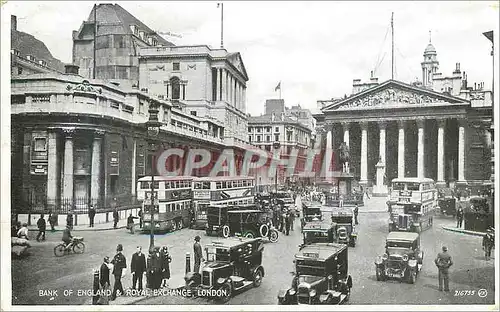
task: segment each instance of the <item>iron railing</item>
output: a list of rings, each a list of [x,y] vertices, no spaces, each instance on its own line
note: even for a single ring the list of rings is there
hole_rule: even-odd
[[[115,207],[119,210],[140,206],[140,203],[135,195],[123,194],[125,195],[112,195],[99,198],[84,197],[62,198],[53,200],[40,196],[33,196],[30,194],[26,194],[20,199],[18,198],[12,201],[12,212],[17,214],[22,213],[51,213],[65,214],[72,212],[75,214],[86,214],[91,204],[93,205],[97,212],[103,212],[112,211]]]

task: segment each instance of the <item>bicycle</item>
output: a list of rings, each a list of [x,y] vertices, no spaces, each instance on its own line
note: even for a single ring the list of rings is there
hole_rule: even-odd
[[[54,249],[54,253],[56,257],[60,257],[69,254],[71,250],[76,254],[80,254],[84,253],[85,249],[85,245],[83,242],[83,237],[74,237],[71,243],[67,247],[64,242],[57,245]]]

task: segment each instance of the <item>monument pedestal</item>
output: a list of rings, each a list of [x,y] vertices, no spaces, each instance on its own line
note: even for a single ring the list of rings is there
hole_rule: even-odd
[[[384,184],[385,164],[380,161],[379,161],[376,166],[376,184],[373,188],[372,196],[377,197],[384,197],[388,195],[388,190],[387,185]]]

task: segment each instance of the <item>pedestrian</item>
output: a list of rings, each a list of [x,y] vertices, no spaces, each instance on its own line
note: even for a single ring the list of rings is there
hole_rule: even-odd
[[[491,228],[488,228],[485,235],[483,237],[482,245],[485,252],[485,258],[487,261],[490,260],[492,248],[494,247],[494,237],[493,232]]]
[[[354,209],[354,213],[355,225],[356,225],[360,224],[358,222],[358,217],[359,209],[358,204],[356,204]]]
[[[195,236],[195,242],[193,246],[194,252],[194,273],[199,273],[200,266],[202,261],[204,261],[203,257],[202,248],[200,242],[201,239],[199,235]]]
[[[285,215],[285,233],[288,237],[290,230],[290,214],[288,210]]]
[[[457,228],[462,228],[462,224],[464,215],[464,213],[462,208],[461,205],[457,211],[456,215],[457,221]]]
[[[140,208],[138,213],[139,219],[139,224],[141,229],[142,229],[143,223],[143,215],[142,208]]]
[[[29,231],[27,227],[28,226],[27,223],[23,223],[21,228],[18,230],[17,235],[18,238],[22,238],[24,239],[29,240]]]
[[[292,210],[291,208],[290,217],[290,230],[293,231],[294,231],[294,222],[296,215],[296,210],[294,207]]]
[[[68,212],[66,220],[67,224],[72,231],[73,227],[73,215],[71,211],[69,212]]]
[[[40,217],[37,222],[37,226],[39,231],[37,236],[36,239],[39,242],[41,237],[44,242],[45,240],[46,222],[44,218],[44,214],[41,214]]]
[[[448,250],[446,246],[442,246],[442,252],[438,253],[438,254],[435,260],[435,263],[438,268],[439,290],[439,291],[443,291],[443,281],[444,283],[444,291],[449,291],[449,269],[453,264],[451,257],[448,253]]]
[[[89,227],[94,227],[94,220],[96,212],[96,211],[93,205],[91,204],[89,208],[88,215],[89,215],[89,219],[90,223],[89,222]]]
[[[99,293],[99,298],[97,302],[97,305],[108,305],[109,303],[108,293],[107,290],[108,290],[110,286],[109,271],[110,271],[109,266],[110,266],[109,262],[109,258],[108,256],[104,257],[104,258],[100,268],[99,282],[101,290],[102,290],[100,294]]]
[[[161,253],[162,271],[162,282],[161,287],[167,287],[169,279],[170,279],[170,263],[172,259],[168,251],[168,247],[164,246],[161,250],[160,255]]]
[[[122,276],[124,273],[125,268],[126,270],[126,259],[124,255],[122,254],[123,248],[122,244],[118,244],[116,250],[117,252],[112,261],[113,266],[114,265],[112,274],[114,275],[115,281],[111,298],[111,300],[115,300],[118,290],[123,296],[124,292],[123,287],[121,281]]]
[[[17,237],[17,234],[19,230],[21,227],[21,222],[18,221],[16,222],[13,221],[12,223],[11,230],[11,237]]]
[[[343,195],[341,194],[339,194],[339,208],[342,208],[343,207],[344,199]]]
[[[137,246],[137,251],[133,254],[131,262],[131,272],[133,277],[132,280],[132,289],[136,289],[136,285],[138,282],[138,289],[140,292],[143,288],[143,275],[146,271],[146,260],[145,256],[142,252],[142,248],[141,246]]]
[[[49,214],[48,220],[51,227],[51,231],[54,232],[55,230],[55,225],[57,221],[57,214],[52,214],[50,211]]]
[[[117,224],[119,220],[119,216],[117,208],[114,208],[113,212],[114,228],[115,229],[117,228]]]
[[[127,229],[129,229],[132,235],[133,233],[134,235],[134,219],[138,218],[137,217],[133,217],[132,213],[130,213],[129,217],[127,219]]]
[[[67,225],[63,232],[62,239],[62,240],[65,244],[66,249],[69,249],[71,246],[72,241],[73,237],[71,234],[71,227],[68,225]]]
[[[159,247],[155,247],[150,250],[150,254],[148,258],[148,264],[149,278],[148,280],[149,288],[154,290],[159,288],[161,283],[161,257]]]

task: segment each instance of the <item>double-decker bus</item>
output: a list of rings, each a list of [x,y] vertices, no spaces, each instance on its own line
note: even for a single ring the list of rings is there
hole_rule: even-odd
[[[231,206],[245,205],[254,203],[255,185],[255,181],[253,177],[232,177],[222,176],[220,177],[207,177],[193,178],[193,202],[195,217],[195,223],[194,227],[198,229],[205,229],[207,225],[207,215],[206,210],[208,206],[222,205]]]
[[[189,225],[189,210],[192,204],[192,177],[174,177],[154,176],[154,193],[151,197],[151,188],[152,176],[146,176],[138,179],[137,194],[138,201],[142,201],[143,219],[143,231],[150,231],[151,227],[151,205],[154,204],[153,212],[153,225],[155,231],[175,231]]]
[[[404,231],[419,232],[432,226],[433,218],[436,211],[438,200],[437,190],[433,179],[425,178],[397,178],[392,180],[392,188],[390,193],[390,197],[387,203],[390,215],[389,222],[389,231]]]

